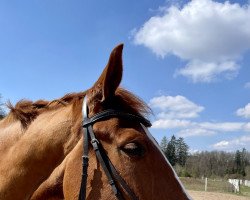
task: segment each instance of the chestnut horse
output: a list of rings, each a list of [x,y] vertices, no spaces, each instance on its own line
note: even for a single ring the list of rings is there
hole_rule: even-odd
[[[22,128],[22,135],[17,140],[6,152],[0,162],[0,199],[64,199],[73,200],[78,199],[82,177],[82,160],[83,148],[82,123],[83,119],[82,112],[82,104],[84,97],[88,97],[87,104],[89,112],[88,117],[92,117],[99,113],[108,109],[119,110],[119,112],[127,113],[144,118],[148,111],[147,105],[131,93],[119,87],[122,77],[122,53],[123,45],[119,45],[111,53],[108,64],[99,78],[92,88],[83,93],[67,95],[61,99],[46,103],[41,106],[33,106],[37,114],[31,117],[30,121]],[[186,200],[191,199],[186,193],[173,170],[149,132],[136,120],[129,120],[115,116],[100,120],[93,124],[93,132],[113,165],[137,198],[143,200]],[[88,178],[86,184],[86,197],[90,200],[111,200],[116,199],[105,173],[97,159],[94,150],[89,148],[89,159]],[[119,180],[115,180],[125,200],[130,199],[128,194],[119,184]],[[0,125],[0,133],[7,128]],[[12,127],[13,122],[7,126]],[[20,125],[15,129],[20,130]]]

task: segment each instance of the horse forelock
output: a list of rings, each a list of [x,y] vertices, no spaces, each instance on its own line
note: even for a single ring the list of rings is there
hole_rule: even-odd
[[[148,105],[142,100],[138,97],[132,93],[122,88],[118,88],[116,91],[115,96],[113,102],[110,103],[113,104],[117,107],[118,110],[121,107],[127,112],[129,113],[141,115],[141,116],[146,117],[151,111]]]

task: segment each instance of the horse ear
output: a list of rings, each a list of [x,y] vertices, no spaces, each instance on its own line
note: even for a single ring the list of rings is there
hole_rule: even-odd
[[[98,94],[99,101],[103,102],[114,95],[116,90],[121,82],[123,69],[122,62],[122,58],[123,44],[120,44],[113,49],[110,55],[108,63],[103,71],[101,75],[93,87],[93,91],[97,94],[101,92],[101,96],[99,95]]]

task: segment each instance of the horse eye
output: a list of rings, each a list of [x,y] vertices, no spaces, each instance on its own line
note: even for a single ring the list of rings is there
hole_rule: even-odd
[[[129,143],[125,145],[122,147],[121,148],[122,151],[128,155],[134,157],[138,156],[139,157],[144,155],[145,151],[144,147],[141,145],[137,143],[132,142],[130,143]]]

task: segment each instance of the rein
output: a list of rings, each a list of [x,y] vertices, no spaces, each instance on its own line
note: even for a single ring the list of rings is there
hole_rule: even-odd
[[[82,168],[82,179],[81,183],[79,196],[78,200],[85,200],[86,198],[87,176],[89,156],[88,157],[89,145],[89,140],[94,150],[96,155],[96,156],[108,179],[108,181],[111,186],[112,190],[114,194],[118,200],[125,200],[119,188],[117,183],[124,189],[131,200],[138,200],[138,198],[135,194],[133,190],[129,187],[125,180],[121,177],[118,171],[117,171],[107,155],[106,154],[101,144],[95,136],[93,129],[93,124],[99,121],[115,117],[136,121],[142,126],[143,130],[147,130],[146,126],[147,127],[151,126],[151,122],[141,116],[123,112],[118,110],[109,109],[98,113],[89,119],[88,115],[87,96],[85,96],[83,102],[83,106],[82,110],[83,114],[83,125],[82,123],[83,131],[83,145]]]

